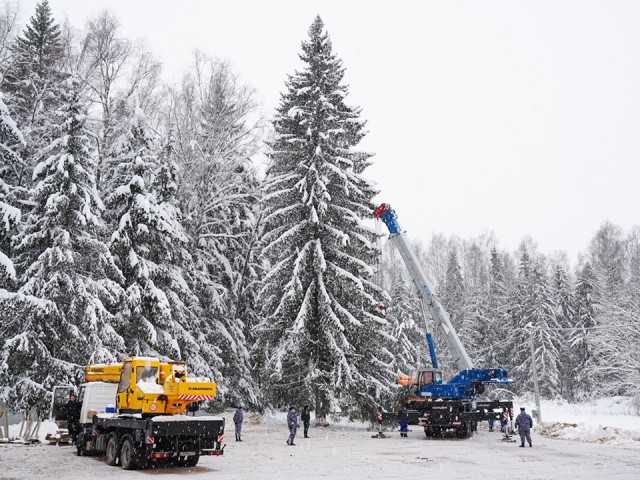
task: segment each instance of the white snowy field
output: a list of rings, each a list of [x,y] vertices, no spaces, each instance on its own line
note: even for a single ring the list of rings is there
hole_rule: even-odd
[[[534,448],[518,448],[519,443],[503,443],[499,432],[490,433],[484,423],[471,439],[426,439],[422,430],[414,426],[407,439],[392,431],[388,439],[372,439],[364,424],[343,422],[327,428],[312,427],[309,440],[298,437],[294,448],[284,444],[288,434],[284,414],[269,415],[260,425],[244,425],[242,444],[233,441],[231,414],[227,414],[227,446],[224,457],[206,457],[194,468],[151,469],[127,472],[118,467],[108,467],[100,457],[77,457],[73,448],[42,445],[25,446],[0,444],[0,479],[56,479],[95,478],[106,479],[162,477],[169,478],[279,479],[347,478],[354,480],[374,478],[403,479],[418,475],[441,479],[462,479],[488,475],[493,479],[627,479],[640,479],[640,418],[631,408],[628,398],[613,398],[590,404],[573,405],[544,402],[542,408],[545,430],[533,433]],[[52,424],[47,424],[41,433],[45,434]],[[531,405],[524,403],[529,412]]]

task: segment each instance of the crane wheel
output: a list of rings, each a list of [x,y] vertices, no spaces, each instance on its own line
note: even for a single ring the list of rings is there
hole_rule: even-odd
[[[105,458],[107,465],[113,466],[117,465],[119,459],[118,444],[118,440],[116,434],[111,434],[108,440],[105,453]]]
[[[133,458],[134,454],[134,446],[131,437],[125,436],[122,443],[120,450],[120,459],[121,467],[125,470],[132,470],[136,468],[135,462]]]

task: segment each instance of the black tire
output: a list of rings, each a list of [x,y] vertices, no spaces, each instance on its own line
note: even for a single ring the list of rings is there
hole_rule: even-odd
[[[465,423],[460,427],[456,429],[456,437],[459,438],[465,439],[466,438],[470,438],[472,435],[472,427],[470,423]]]
[[[196,455],[188,457],[185,462],[185,466],[188,467],[194,467],[198,464],[199,460],[199,454],[196,454]]]
[[[111,434],[107,442],[105,453],[105,458],[107,465],[114,466],[118,465],[119,455],[119,448],[117,436],[115,434]]]
[[[120,449],[120,459],[121,467],[126,470],[133,470],[136,468],[136,464],[134,460],[134,445],[131,437],[127,436],[123,440]]]

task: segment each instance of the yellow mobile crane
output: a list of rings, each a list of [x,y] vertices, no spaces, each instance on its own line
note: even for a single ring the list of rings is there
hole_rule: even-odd
[[[225,418],[214,416],[186,416],[184,411],[195,411],[200,402],[213,399],[216,394],[216,384],[205,378],[189,377],[185,362],[161,362],[158,358],[146,357],[131,357],[117,364],[88,365],[85,370],[86,382],[79,389],[79,400],[82,404],[80,419],[80,431],[76,443],[78,455],[104,454],[108,465],[120,465],[127,470],[146,466],[154,462],[170,462],[179,466],[196,466],[201,455],[223,455]]]

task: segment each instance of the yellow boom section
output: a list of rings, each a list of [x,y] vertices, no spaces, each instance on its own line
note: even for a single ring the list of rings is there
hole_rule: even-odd
[[[111,383],[117,383],[119,382],[122,370],[122,364],[90,364],[85,368],[86,382],[101,381]]]

